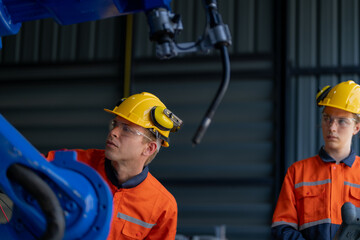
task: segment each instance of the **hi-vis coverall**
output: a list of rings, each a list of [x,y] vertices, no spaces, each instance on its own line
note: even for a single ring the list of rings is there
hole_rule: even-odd
[[[111,223],[110,232],[107,239],[112,240],[134,239],[173,240],[175,239],[177,223],[177,204],[175,198],[166,190],[164,186],[151,175],[148,171],[148,167],[145,167],[142,173],[130,179],[121,185],[117,182],[114,170],[111,165],[110,160],[105,159],[105,155],[104,150],[93,149],[85,150],[76,149],[78,160],[87,164],[94,168],[107,182],[113,194],[113,211]],[[48,152],[47,160],[54,160],[55,151]]]
[[[360,207],[360,159],[352,150],[348,157],[338,164],[321,148],[318,155],[294,163],[288,170],[284,180],[272,221],[272,233],[275,239],[326,239],[328,240],[333,239],[342,221],[341,208],[344,203],[349,201],[357,207]]]

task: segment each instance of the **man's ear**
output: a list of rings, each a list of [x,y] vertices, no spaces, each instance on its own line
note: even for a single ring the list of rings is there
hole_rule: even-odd
[[[147,156],[149,156],[153,154],[157,149],[157,145],[156,142],[152,141],[148,143],[147,142],[147,147],[144,149],[143,154]]]
[[[360,123],[356,123],[354,129],[353,135],[355,135],[359,132],[360,128]]]

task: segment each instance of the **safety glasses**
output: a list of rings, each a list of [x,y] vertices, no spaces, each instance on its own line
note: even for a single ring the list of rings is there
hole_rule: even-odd
[[[154,141],[152,139],[143,133],[136,129],[132,127],[127,124],[120,122],[114,119],[110,122],[109,129],[110,131],[117,127],[121,129],[121,135],[126,137],[137,136],[142,136],[146,138],[150,141]]]
[[[328,125],[329,126],[331,126],[334,121],[337,125],[338,126],[342,128],[345,128],[350,126],[352,121],[356,121],[356,119],[354,118],[338,117],[334,117],[325,113],[323,113],[322,116],[322,121]]]

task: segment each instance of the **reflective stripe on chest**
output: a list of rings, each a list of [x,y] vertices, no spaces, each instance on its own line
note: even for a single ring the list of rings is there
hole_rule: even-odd
[[[156,225],[156,223],[154,224],[147,223],[143,221],[127,215],[119,212],[118,211],[117,216],[118,218],[123,219],[129,222],[136,224],[145,228],[151,228]]]

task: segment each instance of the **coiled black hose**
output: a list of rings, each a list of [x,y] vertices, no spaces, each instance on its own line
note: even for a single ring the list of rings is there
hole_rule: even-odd
[[[65,230],[65,219],[62,208],[58,199],[55,194],[46,182],[41,178],[32,170],[22,165],[18,164],[14,164],[9,167],[7,174],[8,178],[22,186],[24,189],[36,199],[46,218],[47,222],[46,230],[40,239],[43,240],[60,240],[63,238]]]

